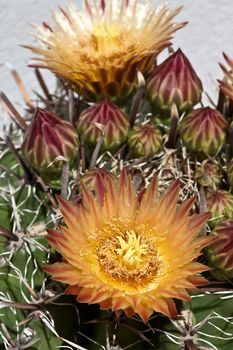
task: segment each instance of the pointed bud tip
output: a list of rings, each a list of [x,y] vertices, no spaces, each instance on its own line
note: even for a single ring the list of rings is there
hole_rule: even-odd
[[[179,114],[190,111],[196,104],[200,102],[203,89],[201,81],[197,75],[190,62],[180,48],[177,51],[170,55],[167,59],[154,69],[149,78],[146,87],[146,92],[155,112],[162,117],[170,118],[172,104],[175,103],[177,107]],[[186,84],[182,84],[185,78]]]

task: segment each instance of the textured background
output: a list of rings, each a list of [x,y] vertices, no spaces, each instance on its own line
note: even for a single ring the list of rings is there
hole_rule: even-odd
[[[179,20],[189,20],[189,25],[175,35],[174,44],[175,48],[181,47],[184,52],[189,58],[203,82],[205,88],[213,98],[215,95],[216,78],[221,78],[221,72],[218,66],[218,62],[223,61],[222,56],[223,51],[233,56],[233,0],[171,0],[169,4],[173,7],[179,5],[184,5],[184,9],[179,16]],[[32,37],[28,34],[31,30],[29,22],[38,24],[45,20],[51,22],[50,8],[55,8],[57,3],[62,4],[68,3],[63,0],[0,0],[1,11],[0,12],[0,90],[3,90],[10,98],[15,103],[20,107],[21,102],[21,98],[17,90],[7,67],[6,63],[10,63],[18,70],[29,90],[37,89],[37,85],[34,77],[33,71],[26,66],[32,54],[27,50],[19,47],[19,44],[32,42]],[[6,119],[4,113],[0,111],[0,119]],[[51,83],[52,84],[51,74],[48,73]],[[72,0],[78,4],[81,1]],[[156,0],[156,4],[161,2]]]

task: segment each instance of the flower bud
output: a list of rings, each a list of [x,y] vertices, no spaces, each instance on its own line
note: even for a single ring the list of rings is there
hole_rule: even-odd
[[[128,141],[129,147],[135,157],[149,157],[155,155],[161,148],[162,140],[162,136],[160,132],[157,127],[152,124],[145,124],[143,125],[135,125],[133,129],[129,134]]]
[[[232,161],[230,161],[228,166],[227,173],[228,184],[233,188],[233,159],[230,160]]]
[[[197,182],[200,186],[214,188],[212,189],[218,188],[221,182],[221,173],[219,167],[216,163],[211,162],[208,160],[204,160],[196,169],[194,175],[194,177]]]
[[[205,107],[194,110],[187,115],[182,121],[180,127],[180,136],[188,150],[200,155],[201,154],[215,155],[221,148],[225,140],[226,134],[226,129],[227,123],[224,117],[216,110],[212,109],[209,107]]]
[[[226,222],[221,224],[216,227],[212,235],[216,238],[209,248],[208,250],[209,262],[209,266],[213,268],[212,272],[213,276],[219,280],[225,280],[233,279],[233,248],[232,250],[233,244],[233,221],[229,221],[231,222]]]
[[[83,175],[81,177],[82,182],[91,190],[95,191],[96,187],[96,183],[107,183],[107,180],[110,179],[114,180],[115,178],[115,176],[109,171],[103,168],[97,168],[95,169],[89,170]]]
[[[180,49],[171,55],[161,64],[154,70],[149,79],[147,86],[147,94],[150,101],[154,108],[155,112],[159,114],[162,117],[169,118],[172,104],[175,103],[180,114],[190,111],[201,99],[202,89],[202,84],[190,63],[190,62]]]
[[[38,108],[35,113],[35,115],[31,125],[25,135],[22,147],[22,151],[30,166],[43,173],[49,175],[57,173],[61,171],[62,161],[55,161],[58,156],[63,156],[68,162],[72,163],[79,147],[77,132],[70,123],[59,118],[54,114]],[[53,164],[49,166],[52,162]]]
[[[103,137],[102,149],[107,150],[113,149],[125,141],[127,136],[129,124],[128,119],[124,112],[117,106],[111,102],[107,100],[103,100],[86,109],[81,113],[78,125],[79,130],[83,137],[85,142],[91,145],[96,145],[96,144],[101,136]]]
[[[207,203],[207,210],[211,212],[211,216],[210,225],[212,227],[219,223],[220,223],[228,219],[233,219],[233,197],[229,192],[222,190],[215,191],[211,190],[210,189],[207,193],[206,199]]]
[[[82,176],[81,174],[80,181],[81,179],[80,185],[83,184],[90,190],[98,195],[101,195],[106,189],[106,183],[107,185],[109,181],[115,181],[116,179],[112,172],[104,168],[93,168],[95,169],[87,170]],[[79,190],[77,195],[73,198],[74,203],[78,204],[82,203],[83,198],[82,193],[82,186],[79,186]]]

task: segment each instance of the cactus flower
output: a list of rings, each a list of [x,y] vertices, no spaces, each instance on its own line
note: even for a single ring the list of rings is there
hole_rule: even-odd
[[[177,314],[176,306],[172,298],[191,300],[186,290],[208,282],[199,274],[209,268],[196,261],[203,247],[207,246],[210,242],[209,237],[197,236],[210,214],[197,214],[189,217],[189,211],[193,204],[192,198],[177,207],[179,184],[176,180],[162,195],[158,197],[156,177],[139,198],[134,189],[131,177],[123,170],[117,184],[110,178],[106,181],[97,183],[95,196],[84,184],[82,185],[83,203],[77,206],[70,202],[60,199],[60,207],[65,223],[60,230],[48,230],[48,241],[63,257],[64,261],[45,266],[45,271],[51,274],[53,279],[68,284],[66,293],[76,295],[79,303],[100,304],[100,309],[123,310],[127,315],[138,314],[143,321],[147,321],[154,311],[173,317]]]
[[[87,144],[94,145],[98,142],[99,138],[103,135],[103,141],[102,148],[105,150],[110,150],[116,147],[125,141],[127,136],[129,124],[128,119],[126,115],[118,106],[107,100],[103,100],[84,110],[81,114],[79,119],[78,128],[84,139]]]
[[[225,142],[226,132],[227,123],[225,119],[218,111],[213,109],[209,107],[205,107],[194,110],[185,117],[183,119],[180,126],[180,136],[188,150],[195,152],[197,154],[202,154],[215,155],[221,148]]]
[[[208,250],[209,254],[209,266],[213,267],[212,274],[219,280],[233,280],[233,221],[228,221],[230,222],[225,222],[215,228],[213,235],[215,238],[214,242],[210,246]]]
[[[23,154],[30,165],[32,167],[44,174],[51,174],[59,172],[61,169],[62,161],[54,162],[58,156],[64,157],[68,162],[72,163],[76,154],[77,154],[79,144],[78,139],[77,132],[70,123],[61,119],[55,115],[42,109],[37,108],[33,120],[27,132],[26,132],[22,146],[22,150]],[[53,165],[49,167],[47,166],[54,161]]]
[[[148,124],[140,125],[135,125],[132,131],[131,130],[128,137],[128,141],[129,147],[135,157],[149,157],[155,155],[161,149],[162,141],[162,136],[160,132],[157,127],[152,124]]]
[[[35,36],[39,42],[39,46],[25,46],[37,54],[38,66],[46,68],[74,84],[80,94],[90,101],[100,100],[105,97],[119,101],[127,99],[137,85],[137,72],[140,71],[144,75],[150,71],[154,64],[156,56],[165,48],[170,46],[173,33],[183,27],[185,23],[174,23],[174,17],[179,13],[180,8],[170,11],[166,4],[155,9],[152,1],[144,0],[140,2],[134,1],[117,0],[101,1],[99,6],[95,1],[86,0],[84,9],[80,12],[72,3],[54,14],[55,25],[35,27]]]
[[[179,49],[170,56],[152,72],[147,84],[147,94],[150,101],[153,106],[155,113],[162,117],[169,118],[172,104],[175,103],[180,115],[184,112],[189,112],[196,104],[200,102],[202,93],[202,84],[188,59],[180,49]]]

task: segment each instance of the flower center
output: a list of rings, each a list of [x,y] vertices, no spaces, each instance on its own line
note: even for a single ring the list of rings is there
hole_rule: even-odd
[[[137,35],[135,38],[135,33],[124,27],[124,29],[120,23],[116,22],[117,23],[104,23],[96,24],[93,29],[90,39],[90,43],[94,53],[96,55],[100,54],[101,56],[110,57],[118,56],[122,55],[122,52],[128,52],[128,50],[135,50],[138,45]]]
[[[99,242],[96,252],[102,278],[113,285],[117,285],[120,288],[127,291],[144,290],[151,282],[155,283],[162,270],[162,263],[158,252],[156,243],[151,238],[132,229],[128,230],[123,230],[115,227],[110,237],[109,236]]]
[[[137,234],[133,231],[126,231],[126,237],[125,239],[120,236],[116,237],[119,243],[120,247],[116,248],[116,252],[122,264],[130,268],[135,266],[143,261],[143,256],[146,255],[146,254],[148,246],[149,245],[141,243],[141,237],[136,235]]]

